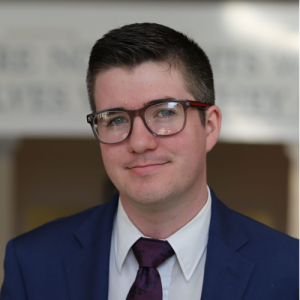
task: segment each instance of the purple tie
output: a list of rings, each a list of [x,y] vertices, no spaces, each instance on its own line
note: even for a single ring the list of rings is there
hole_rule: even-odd
[[[162,286],[160,277],[159,273],[156,268],[173,255],[174,251],[167,241],[163,241],[154,239],[141,238],[131,247],[139,264],[139,269],[135,281],[132,286],[127,296],[126,300],[162,300]]]

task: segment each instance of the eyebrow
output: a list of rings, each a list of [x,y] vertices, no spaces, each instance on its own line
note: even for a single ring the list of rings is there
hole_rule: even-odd
[[[162,98],[149,101],[145,103],[144,102],[144,107],[148,105],[155,104],[158,102],[163,100],[164,101],[172,101],[176,100],[175,98],[171,97],[165,97],[167,98]]]
[[[176,98],[170,97],[165,97],[167,98],[162,98],[151,100],[147,102],[145,102],[143,103],[143,107],[150,105],[155,104],[158,102],[163,101],[172,101],[176,100]],[[115,107],[113,108],[109,108],[104,110],[104,111],[115,110],[128,110],[123,107]]]

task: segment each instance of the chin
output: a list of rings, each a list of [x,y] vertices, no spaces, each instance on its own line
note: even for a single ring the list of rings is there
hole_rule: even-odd
[[[137,189],[134,191],[125,193],[126,197],[136,203],[142,205],[154,205],[166,203],[173,200],[176,193],[173,188],[173,191],[166,191],[166,189],[161,189],[149,188],[149,187],[146,189]]]

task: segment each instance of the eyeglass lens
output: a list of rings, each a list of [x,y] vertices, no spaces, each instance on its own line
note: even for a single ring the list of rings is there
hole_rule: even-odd
[[[157,135],[170,135],[179,132],[183,127],[185,120],[185,114],[183,106],[179,103],[175,102],[165,102],[163,103],[155,104],[147,108],[144,115],[145,122],[147,125],[149,131]],[[131,126],[131,122],[130,117],[126,111],[111,110],[100,113],[97,114],[94,119],[94,128],[96,133],[103,142],[110,143],[116,143],[124,140],[130,132]]]

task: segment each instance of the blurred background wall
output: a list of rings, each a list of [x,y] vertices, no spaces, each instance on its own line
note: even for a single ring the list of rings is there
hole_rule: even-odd
[[[2,264],[7,241],[17,235],[32,229],[46,222],[107,201],[115,190],[104,170],[98,145],[84,116],[90,112],[85,89],[85,75],[89,51],[96,40],[109,30],[132,22],[155,22],[164,24],[180,31],[195,39],[209,56],[214,70],[217,102],[223,113],[223,125],[219,143],[208,155],[208,183],[228,206],[283,232],[298,238],[299,159],[298,134],[299,127],[298,76],[298,1],[256,1],[250,2],[228,1],[169,1],[64,1],[1,1],[0,6],[0,260]],[[4,271],[0,268],[0,283]]]

